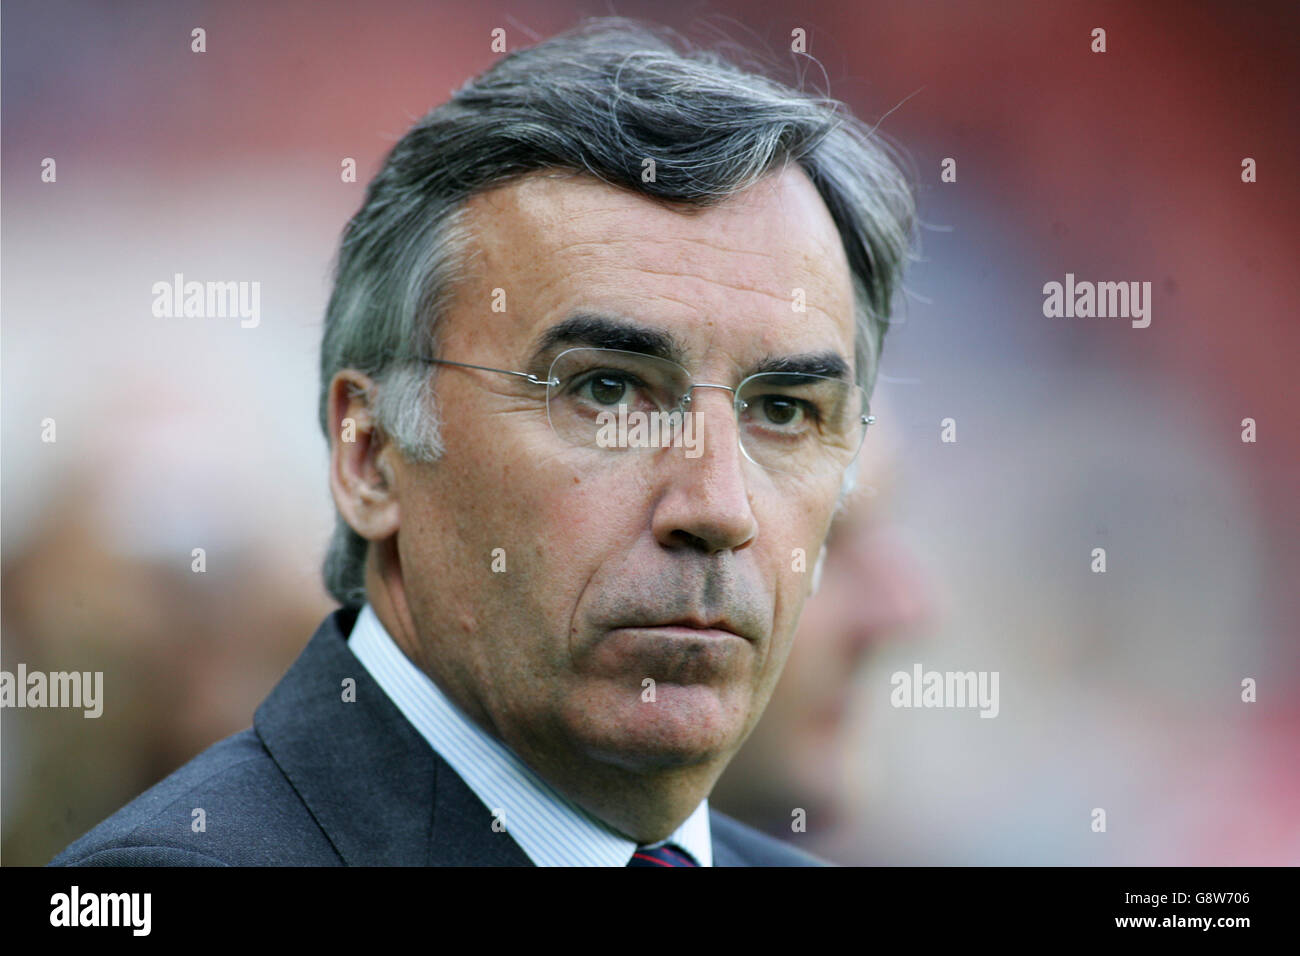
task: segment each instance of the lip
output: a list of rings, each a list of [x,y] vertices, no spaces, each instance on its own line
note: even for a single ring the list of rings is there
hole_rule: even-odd
[[[615,630],[632,630],[655,631],[681,637],[705,638],[710,639],[740,638],[744,640],[744,636],[722,626],[677,622],[671,622],[663,624],[643,625],[629,625],[617,628]]]

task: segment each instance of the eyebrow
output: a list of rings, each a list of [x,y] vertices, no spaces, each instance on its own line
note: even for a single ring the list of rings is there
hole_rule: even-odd
[[[567,348],[580,347],[608,348],[651,355],[686,366],[686,350],[682,342],[670,332],[643,325],[618,316],[588,311],[579,311],[550,327],[538,338],[526,367],[544,372],[547,359],[562,346]],[[766,355],[744,372],[743,377],[766,372],[817,375],[846,380],[850,378],[850,364],[834,349],[789,355]]]

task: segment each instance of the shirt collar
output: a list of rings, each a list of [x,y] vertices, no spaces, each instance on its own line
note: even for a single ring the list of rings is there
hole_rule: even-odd
[[[625,866],[638,845],[563,796],[505,746],[468,718],[397,646],[369,604],[364,605],[348,640],[349,648],[411,724],[465,782],[494,815],[494,826],[502,826],[537,866]],[[692,855],[703,866],[713,866],[708,804],[706,798],[670,837],[651,846],[672,842]]]

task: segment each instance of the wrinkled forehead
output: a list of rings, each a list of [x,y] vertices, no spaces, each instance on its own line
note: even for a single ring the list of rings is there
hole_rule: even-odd
[[[534,174],[474,197],[467,205],[474,249],[471,270],[478,297],[500,289],[508,303],[495,328],[509,331],[517,360],[532,356],[540,340],[558,323],[591,313],[665,335],[679,348],[681,364],[698,365],[711,355],[723,367],[746,367],[759,355],[815,350],[839,352],[852,367],[854,330],[852,282],[839,234],[815,187],[800,167],[790,166],[716,206],[705,207],[670,206],[578,173],[557,170]]]

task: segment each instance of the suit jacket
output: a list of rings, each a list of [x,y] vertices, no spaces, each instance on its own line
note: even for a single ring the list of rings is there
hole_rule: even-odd
[[[343,609],[326,618],[296,662],[255,712],[253,727],[217,743],[68,846],[50,865],[146,866],[263,865],[533,865],[509,833],[492,831],[490,811],[399,711],[346,645],[357,612]],[[710,820],[715,866],[824,866],[821,861],[711,809]],[[356,680],[355,702],[342,701],[344,678]]]

